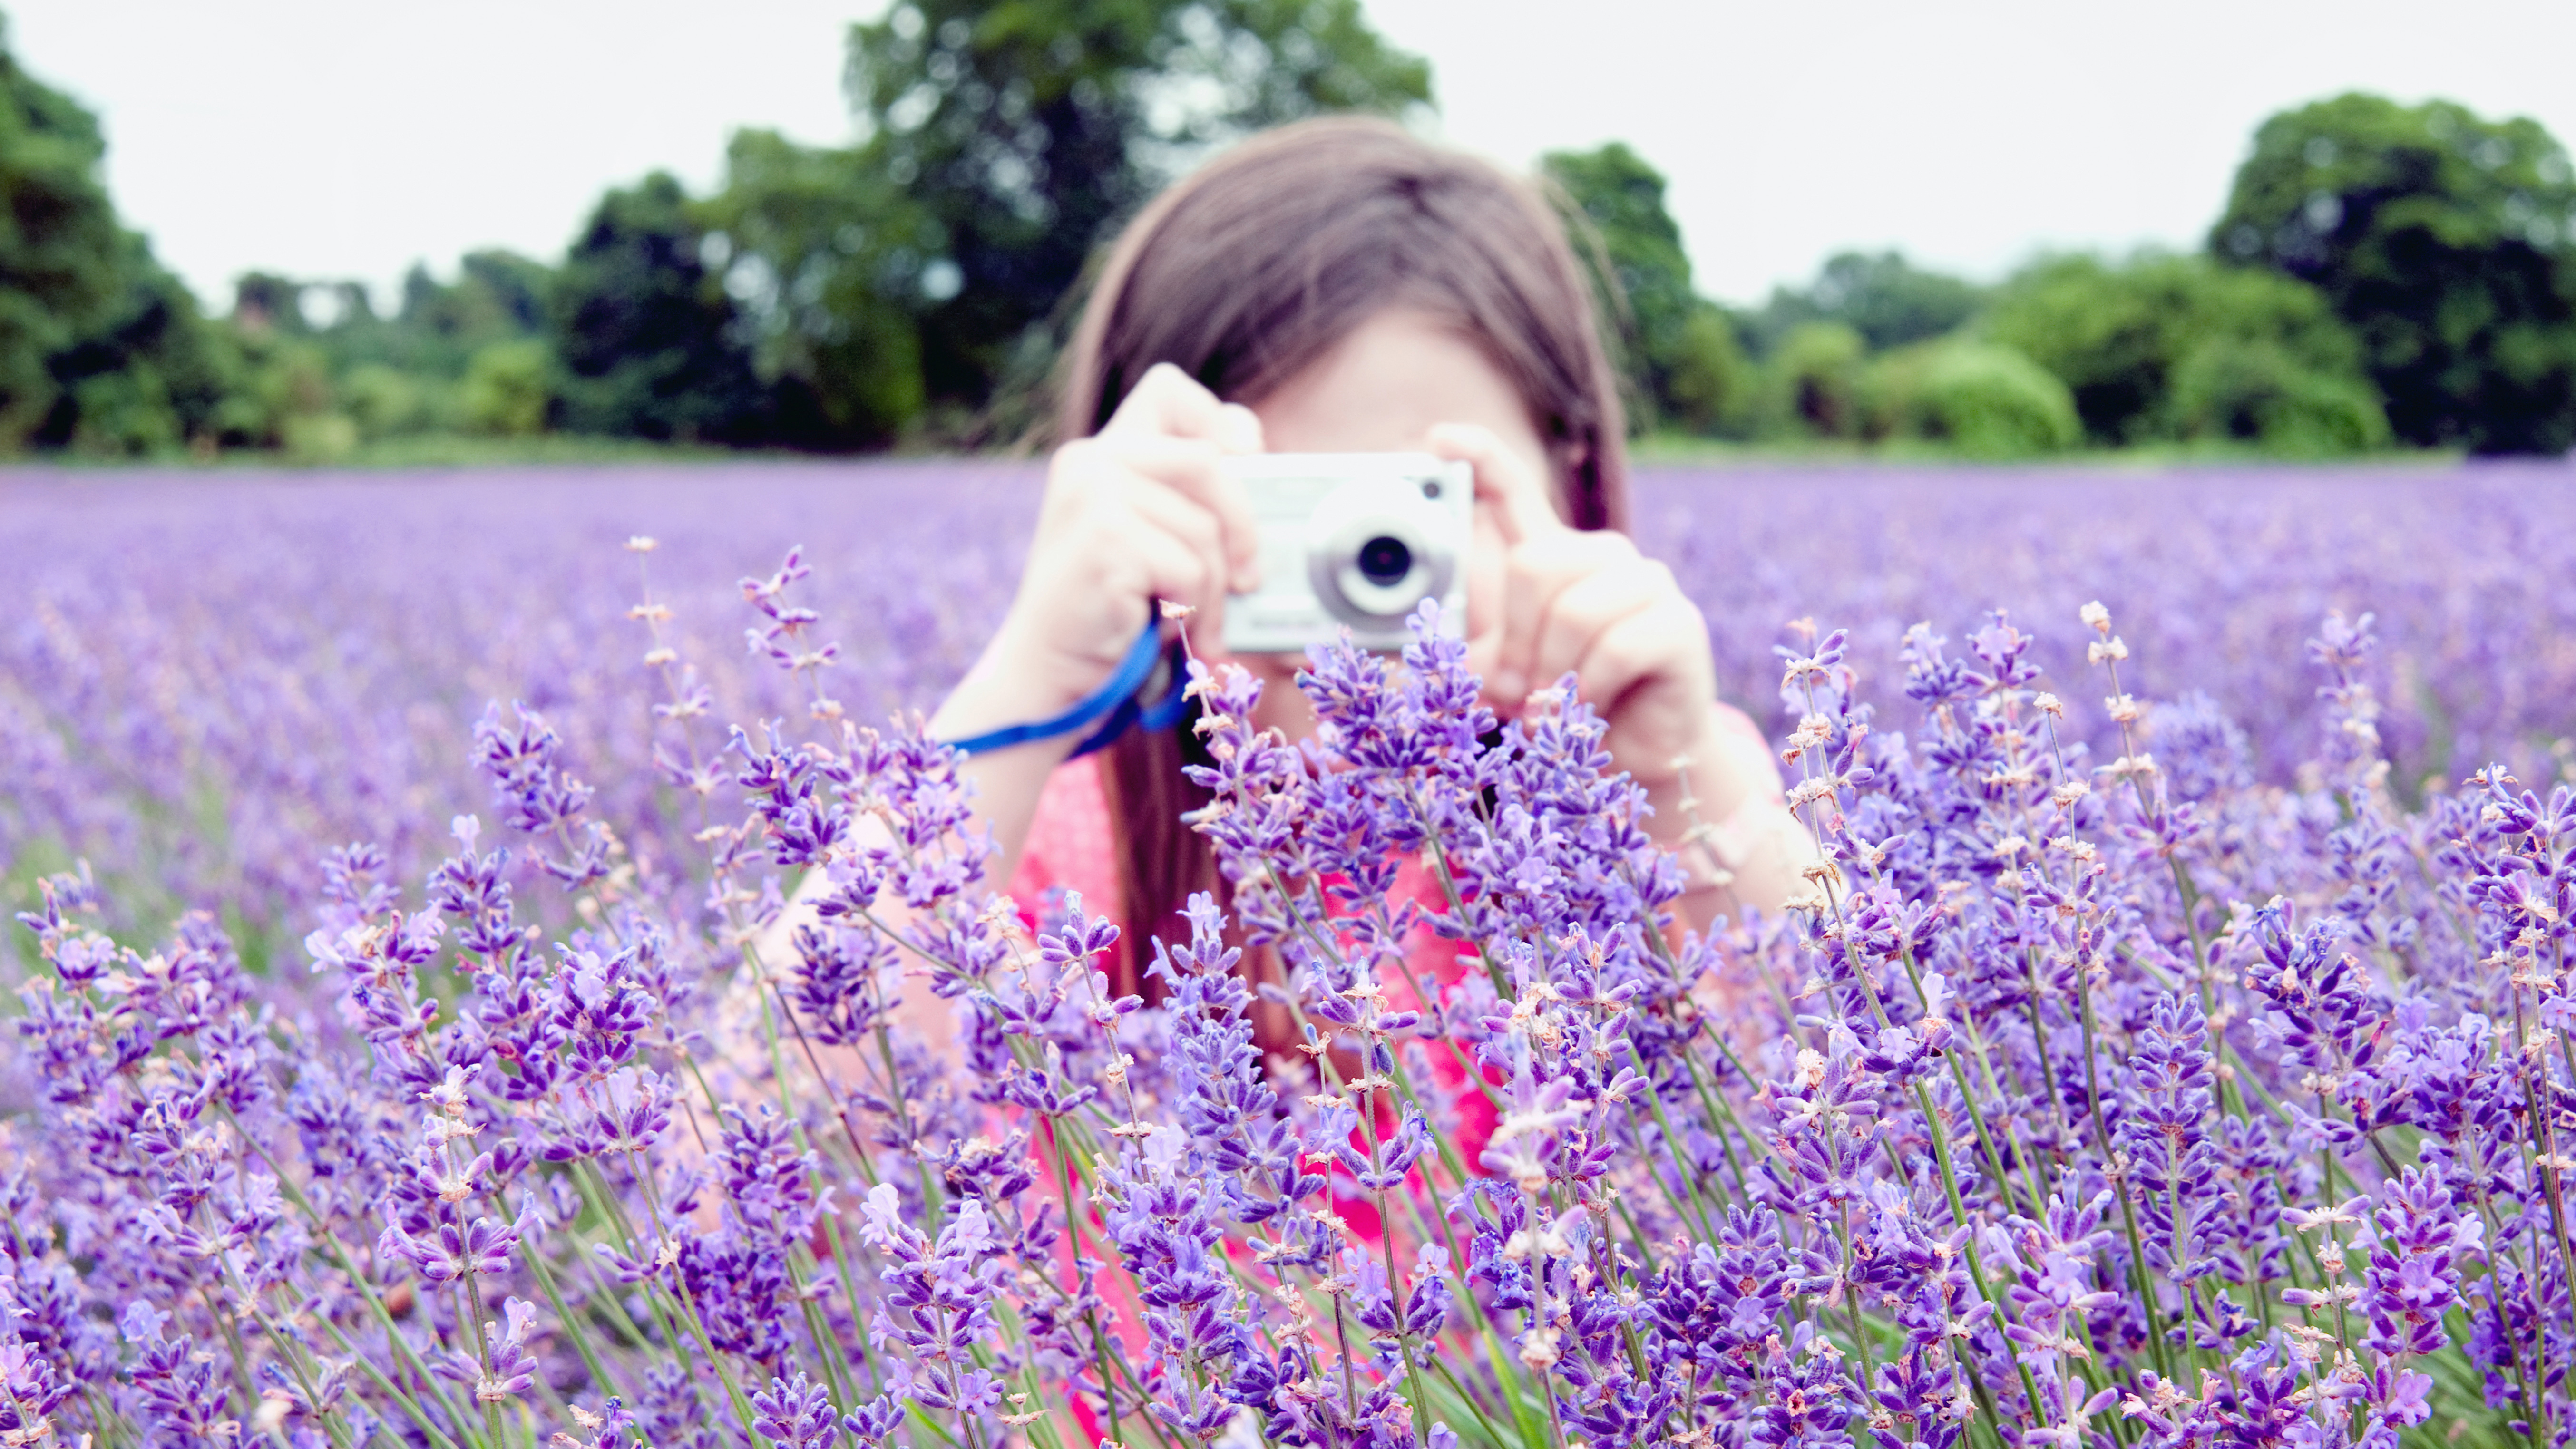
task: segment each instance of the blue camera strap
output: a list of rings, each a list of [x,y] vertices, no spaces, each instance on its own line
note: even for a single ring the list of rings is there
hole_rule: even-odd
[[[1102,686],[1064,712],[1044,720],[1008,726],[949,743],[950,747],[971,755],[1065,735],[1097,722],[1097,726],[1075,746],[1068,758],[1078,758],[1104,748],[1134,726],[1157,732],[1175,727],[1186,709],[1186,695],[1175,666],[1162,698],[1150,706],[1139,703],[1139,696],[1165,653],[1160,637],[1160,619],[1150,612],[1148,620],[1116,670]]]

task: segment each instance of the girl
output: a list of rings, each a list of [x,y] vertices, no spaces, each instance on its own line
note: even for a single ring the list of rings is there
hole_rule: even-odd
[[[1225,597],[1255,584],[1256,536],[1244,492],[1218,466],[1227,453],[1425,451],[1472,466],[1476,492],[1467,599],[1469,657],[1504,718],[1569,671],[1607,722],[1612,759],[1649,791],[1658,838],[1678,848],[1695,814],[1708,848],[1681,852],[1695,884],[1681,906],[1694,925],[1726,909],[1776,908],[1809,856],[1766,745],[1743,714],[1717,700],[1705,622],[1666,569],[1631,543],[1621,410],[1582,271],[1554,214],[1530,186],[1382,122],[1341,118],[1290,125],[1244,143],[1165,192],[1128,227],[1103,266],[1069,353],[1045,497],[1024,576],[1004,623],[931,723],[934,736],[955,741],[1063,712],[1107,681],[1160,600],[1190,606],[1185,626],[1198,659],[1218,662]],[[1130,731],[1099,757],[1067,761],[1076,733],[976,754],[969,767],[1014,895],[1029,915],[1049,887],[1080,890],[1090,910],[1124,922],[1121,992],[1142,991],[1148,937],[1173,930],[1191,891],[1225,892],[1211,848],[1179,820],[1207,798],[1181,772],[1196,742],[1186,717],[1176,729]],[[1302,738],[1315,722],[1293,680],[1302,658],[1236,658],[1264,680],[1262,724]]]

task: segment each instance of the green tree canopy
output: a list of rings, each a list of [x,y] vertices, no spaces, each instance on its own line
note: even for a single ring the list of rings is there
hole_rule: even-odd
[[[554,273],[546,264],[505,250],[491,249],[465,254],[454,283],[441,283],[418,264],[404,278],[399,306],[392,320],[404,341],[396,345],[407,354],[386,360],[449,377],[461,376],[472,357],[486,347],[542,334],[549,325]]]
[[[15,449],[46,425],[64,388],[49,361],[57,354],[117,323],[155,271],[147,249],[123,232],[98,174],[105,147],[96,120],[74,100],[28,75],[7,45],[5,21],[0,21],[0,197],[5,197],[6,225],[0,225],[0,448]]]
[[[924,408],[919,331],[913,309],[922,257],[933,252],[926,216],[863,150],[801,147],[772,131],[741,131],[730,142],[726,183],[699,211],[728,259],[725,274],[763,382],[775,391],[780,440],[814,449],[880,446],[893,440]]]
[[[2314,287],[2269,271],[2221,265],[2203,257],[2146,252],[2117,263],[2085,253],[2044,258],[2004,282],[1981,326],[1984,336],[2021,351],[2068,385],[2089,437],[2106,446],[2195,437],[2229,438],[2301,453],[2344,451],[2384,441],[2388,430],[2363,369],[2359,343]]]
[[[919,205],[927,226],[918,249],[893,249],[885,260],[887,295],[915,300],[922,309],[922,369],[931,396],[981,406],[1009,365],[1022,334],[1051,316],[1105,233],[1197,152],[1252,130],[1319,112],[1357,110],[1393,114],[1430,101],[1428,64],[1387,46],[1367,25],[1356,0],[900,0],[882,20],[852,27],[847,73],[849,96],[868,128],[867,161]]]
[[[242,369],[238,353],[205,321],[192,294],[154,258],[147,240],[121,226],[98,174],[106,150],[96,119],[70,98],[28,75],[7,47],[5,21],[0,21],[0,196],[5,196],[6,220],[0,227],[0,451],[31,444],[113,455],[162,452],[224,432],[224,404]]]
[[[263,271],[252,271],[235,278],[232,319],[238,326],[258,330],[270,330],[294,337],[312,332],[301,303],[308,284],[282,275]]]
[[[492,343],[477,353],[470,363],[460,389],[459,420],[469,432],[498,436],[529,436],[544,430],[550,404],[548,348],[537,338]]]
[[[1677,353],[1663,379],[1661,422],[1693,432],[1737,434],[1748,425],[1759,395],[1759,373],[1746,355],[1734,321],[1724,308],[1700,298],[1682,328]]]
[[[1833,256],[1822,267],[1815,282],[1802,289],[1776,288],[1770,300],[1747,320],[1757,352],[1768,355],[1795,329],[1808,323],[1829,322],[1851,327],[1875,351],[1895,348],[1953,331],[1970,319],[1984,302],[1984,290],[1962,279],[1913,267],[1899,252],[1872,255],[1850,251]]]
[[[2085,435],[2065,383],[2013,347],[1966,337],[1946,335],[1892,351],[1875,360],[1862,378],[1862,394],[1870,435],[1935,441],[1967,457],[1996,461],[2031,457],[2078,446]]]
[[[1668,419],[1702,430],[1714,425],[1728,408],[1730,391],[1738,391],[1743,371],[1728,319],[1697,294],[1679,228],[1664,203],[1665,178],[1624,143],[1613,142],[1592,151],[1549,153],[1540,168],[1599,242],[1599,259],[1607,263],[1608,275],[1598,279],[1603,313],[1620,335],[1613,337],[1633,384],[1632,425],[1642,429]]]
[[[45,360],[55,397],[40,426],[26,440],[41,446],[66,446],[91,454],[135,456],[163,453],[192,442],[219,443],[228,429],[228,401],[240,384],[244,360],[226,331],[208,324],[188,288],[156,261],[140,235],[120,231],[113,259],[118,289],[98,323],[82,328]]]
[[[656,171],[634,187],[608,192],[571,247],[550,291],[556,352],[566,372],[562,390],[566,424],[575,430],[670,440],[755,441],[763,435],[762,396],[746,349],[733,337],[734,309],[709,261],[706,231],[676,179]]]
[[[1851,326],[1834,320],[1802,323],[1784,336],[1763,363],[1758,425],[1769,436],[1847,439],[1859,437],[1865,422],[1859,392],[1868,354],[1866,342]]]
[[[2369,374],[2386,398],[2387,420],[2399,438],[2421,445],[2463,445],[2480,452],[2562,452],[2576,439],[2576,178],[2567,153],[2539,124],[2524,118],[2491,123],[2448,101],[2408,107],[2371,95],[2349,94],[2273,116],[2260,127],[2209,242],[2214,254],[2236,263],[2260,263],[2317,286],[2360,337]]]
[[[549,327],[552,268],[506,250],[481,250],[463,256],[454,283],[438,281],[424,264],[415,264],[403,278],[393,312],[380,316],[367,288],[358,282],[302,280],[264,272],[247,273],[236,281],[233,323],[244,333],[271,334],[317,347],[330,376],[345,380],[365,373],[369,437],[430,424],[436,400],[464,377],[474,356],[492,345],[543,336]],[[411,380],[403,384],[388,381],[389,370]]]

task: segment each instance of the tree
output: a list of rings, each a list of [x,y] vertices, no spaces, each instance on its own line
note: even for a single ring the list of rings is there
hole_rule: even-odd
[[[347,336],[336,349],[345,363],[377,362],[446,379],[461,378],[475,355],[491,345],[544,335],[549,326],[554,273],[546,264],[505,250],[487,249],[464,255],[454,283],[441,283],[419,264],[405,276],[396,313],[369,336]]]
[[[2088,436],[2110,446],[2195,437],[2233,439],[2292,454],[2349,451],[2384,441],[2388,429],[2363,368],[2360,344],[2316,288],[2272,272],[2149,251],[2116,263],[2085,253],[2042,258],[2002,284],[1978,331],[2026,355],[2068,385]]]
[[[1714,422],[1720,410],[1708,393],[1725,385],[1716,379],[1728,366],[1711,351],[1710,323],[1724,327],[1726,319],[1696,294],[1680,231],[1664,203],[1665,178],[1624,143],[1613,142],[1589,152],[1554,152],[1542,157],[1541,170],[1598,245],[1598,260],[1607,264],[1607,275],[1595,278],[1603,316],[1612,326],[1637,399],[1631,422],[1642,431],[1666,417],[1685,415],[1703,429]],[[1685,401],[1676,395],[1677,383],[1691,396]]]
[[[1873,435],[1935,440],[1968,457],[1997,461],[2024,458],[2072,448],[2084,440],[2071,393],[2062,381],[2013,348],[1963,337],[1946,336],[1898,349],[1876,360],[1864,378]]]
[[[888,294],[921,307],[922,374],[930,397],[981,407],[1029,331],[1049,321],[1106,231],[1203,150],[1258,128],[1330,110],[1397,114],[1430,100],[1427,63],[1388,47],[1367,25],[1355,0],[901,0],[881,20],[852,27],[847,74],[849,97],[869,129],[865,160],[919,205],[926,225],[920,250],[887,258]]]
[[[105,146],[94,117],[70,98],[36,80],[20,67],[0,27],[0,195],[6,198],[6,226],[0,226],[0,449],[16,449],[46,421],[61,390],[48,359],[83,335],[108,323],[128,288],[119,266],[135,258],[98,175]]]
[[[232,321],[239,327],[254,330],[268,330],[291,336],[307,336],[313,331],[302,308],[307,284],[275,273],[252,271],[236,278]]]
[[[1984,302],[1983,289],[1961,279],[1912,267],[1900,253],[1892,251],[1873,256],[1849,251],[1828,259],[1812,285],[1802,290],[1775,289],[1769,302],[1748,321],[1757,353],[1767,355],[1798,326],[1816,322],[1838,323],[1854,329],[1872,350],[1887,350],[1951,332],[1966,323]]]
[[[338,393],[346,412],[364,440],[377,440],[427,431],[441,419],[441,383],[381,362],[365,362],[352,367],[339,379]]]
[[[2489,123],[2456,104],[2436,101],[2409,108],[2377,96],[2349,94],[2273,116],[2260,127],[2209,242],[2214,255],[2239,264],[2259,264],[2316,285],[2359,335],[2369,375],[2386,398],[2387,421],[2399,438],[2417,445],[2463,445],[2477,452],[2563,452],[2576,437],[2576,177],[2566,152],[2540,125],[2525,118]]]
[[[1744,429],[1757,396],[1758,372],[1745,354],[1733,318],[1716,304],[1700,298],[1682,328],[1678,352],[1664,381],[1663,407],[1666,420],[1692,432],[1737,434]]]
[[[244,383],[242,353],[223,329],[206,321],[189,289],[155,260],[142,236],[120,231],[115,258],[119,289],[99,322],[80,330],[45,360],[55,399],[28,442],[108,456],[149,456],[195,442],[220,442],[228,402]]]
[[[608,192],[572,246],[551,290],[551,338],[563,368],[564,423],[572,430],[670,440],[745,442],[757,440],[764,431],[763,398],[747,352],[733,336],[735,316],[718,274],[710,271],[706,233],[677,180],[657,171],[632,188]]]
[[[725,272],[762,381],[775,392],[780,440],[804,448],[853,448],[888,444],[921,413],[925,401],[919,335],[913,310],[901,301],[915,289],[919,259],[930,251],[924,214],[860,150],[801,147],[771,131],[743,131],[731,140],[724,188],[700,208],[717,249],[728,257]]]
[[[2322,371],[2310,365],[2275,338],[2220,335],[2189,350],[2175,370],[2169,407],[2180,435],[2186,438],[2251,441],[2276,454],[2317,457],[2385,448],[2392,436],[2384,411],[2368,381],[2349,370]]]
[[[496,436],[529,436],[544,430],[550,403],[548,387],[549,355],[544,343],[534,338],[492,343],[475,354],[460,387],[459,416],[467,431]]]
[[[327,349],[308,333],[270,324],[263,313],[214,330],[229,337],[241,360],[238,386],[223,402],[211,431],[214,441],[226,447],[281,448],[304,459],[325,460],[352,448],[360,438],[356,422],[340,412]]]
[[[95,118],[70,98],[32,78],[19,66],[0,27],[0,195],[6,198],[6,225],[0,225],[0,451],[32,444],[117,456],[161,453],[221,433],[227,400],[241,380],[241,358],[203,316],[186,287],[157,262],[146,239],[121,226],[98,174],[106,150]]]
[[[1865,340],[1851,327],[1838,321],[1807,322],[1791,330],[1763,362],[1762,430],[1765,434],[1847,439],[1859,436],[1863,423],[1859,392],[1867,350]]]

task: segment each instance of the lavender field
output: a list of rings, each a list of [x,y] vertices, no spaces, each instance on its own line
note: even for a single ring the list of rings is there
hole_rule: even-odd
[[[17,915],[0,1098],[0,1444],[128,1449],[1906,1449],[2564,1449],[2576,1427],[2576,789],[2557,782],[2576,720],[2565,467],[2309,472],[1671,471],[1641,484],[1638,531],[1706,607],[1728,690],[1779,736],[1809,865],[1779,912],[1682,930],[1683,871],[1646,833],[1644,791],[1602,771],[1598,717],[1559,697],[1497,727],[1455,643],[1424,622],[1403,663],[1330,649],[1303,684],[1323,723],[1306,751],[1253,729],[1260,685],[1237,669],[1198,677],[1212,804],[1194,817],[1235,887],[1149,947],[1146,989],[1118,995],[1119,928],[1058,896],[1033,929],[1001,899],[952,754],[887,716],[934,700],[1001,609],[1033,498],[1025,466],[917,465],[386,476],[13,476],[0,483],[0,860]],[[1249,975],[1299,1034],[1265,1039]]]
[[[398,878],[416,878],[444,843],[444,821],[480,801],[466,746],[489,702],[542,711],[640,848],[670,859],[650,758],[633,534],[656,536],[655,586],[720,721],[768,718],[793,708],[773,670],[743,649],[739,580],[803,544],[816,604],[844,653],[830,687],[861,720],[934,704],[1003,609],[1034,508],[1032,465],[927,463],[483,472],[462,475],[14,474],[0,487],[0,877],[15,908],[36,874],[87,857],[136,923],[188,904],[226,911],[256,939],[299,936],[324,849],[363,838],[388,850]],[[1835,469],[1651,470],[1638,483],[1638,532],[1708,613],[1726,696],[1785,733],[1774,650],[1793,619],[1849,629],[1864,677],[1892,680],[1902,631],[1919,620],[1961,637],[1996,607],[2039,638],[2037,658],[2055,676],[2081,660],[2075,609],[2099,597],[2123,619],[2142,698],[2204,694],[2249,737],[2252,768],[2281,783],[2312,750],[2318,713],[2300,645],[2329,610],[2377,614],[2383,737],[2404,799],[2500,759],[2534,780],[2552,778],[2576,724],[2576,471],[2557,464],[2166,472]],[[2093,689],[2072,687],[2073,732],[2098,738]]]

